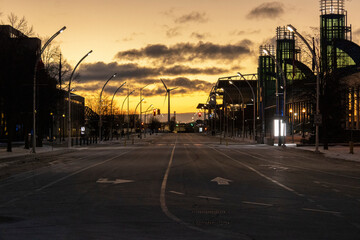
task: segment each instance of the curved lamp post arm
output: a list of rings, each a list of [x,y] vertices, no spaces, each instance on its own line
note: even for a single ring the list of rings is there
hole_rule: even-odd
[[[255,124],[256,118],[256,113],[255,109],[256,101],[255,95],[253,89],[253,88],[246,78],[239,72],[238,71],[238,76],[239,76],[247,83],[251,90],[253,98],[253,135],[255,136],[256,126],[256,122]],[[255,141],[255,137],[254,138]]]
[[[77,68],[84,59],[92,53],[92,50],[91,50],[85,55],[84,55],[76,65],[72,72],[70,76],[68,87],[69,91],[70,91],[71,84],[73,76]]]
[[[133,93],[134,93],[135,90],[134,90],[128,94],[124,100],[122,104],[121,110],[120,114],[122,114],[123,106],[127,98]]]
[[[145,100],[144,97],[136,106],[134,114],[136,114],[136,111],[141,102]]]
[[[51,37],[43,46],[40,52],[40,57],[41,55],[44,51],[46,47],[50,44],[51,41],[55,38],[66,29],[66,26],[65,26],[62,28]]]
[[[44,45],[41,49],[39,55],[36,57],[34,69],[33,90],[33,131],[32,152],[35,153],[36,153],[36,75],[38,63],[40,60],[41,56],[45,49],[55,37],[56,37],[66,29],[66,26],[65,26],[62,28],[53,35]]]
[[[100,93],[100,102],[101,100],[102,94],[104,89],[107,84],[112,78],[116,77],[117,73],[114,73],[105,83],[102,88],[101,92]]]
[[[112,115],[113,101],[116,94],[126,83],[125,81],[121,86],[117,88],[118,89],[114,92],[111,102],[111,113]]]
[[[85,55],[84,55],[76,65],[71,74],[68,85],[68,140],[68,148],[71,148],[71,84],[73,76],[77,68],[84,59],[92,53],[92,50],[91,50]]]
[[[316,58],[315,49],[312,49],[310,45],[306,40],[297,30],[297,29],[290,24],[288,25],[287,26],[288,30],[295,33],[306,45],[312,54],[314,63],[315,63],[316,69],[316,113],[319,117],[320,113],[320,105],[319,101],[320,97],[320,67],[318,62]],[[319,153],[319,149],[318,151],[319,145],[319,124],[315,124],[316,129],[315,136],[315,152],[318,153]]]

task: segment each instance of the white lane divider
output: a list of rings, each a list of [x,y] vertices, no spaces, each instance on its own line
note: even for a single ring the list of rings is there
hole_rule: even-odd
[[[185,194],[180,192],[174,191],[168,191],[171,193],[179,195],[185,195]]]
[[[302,208],[302,210],[307,211],[317,212],[324,213],[328,213],[336,215],[342,214],[339,212],[325,210],[315,209],[306,208]]]
[[[273,204],[269,204],[265,203],[254,202],[242,201],[242,203],[247,204],[253,205],[266,206],[275,206]]]
[[[204,199],[217,200],[221,200],[221,198],[214,197],[204,196],[198,196],[196,197]]]

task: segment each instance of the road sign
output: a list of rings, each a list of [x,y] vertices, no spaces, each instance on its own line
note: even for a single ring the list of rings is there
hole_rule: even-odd
[[[314,117],[314,123],[317,125],[321,125],[322,123],[322,115],[320,114],[315,114]]]

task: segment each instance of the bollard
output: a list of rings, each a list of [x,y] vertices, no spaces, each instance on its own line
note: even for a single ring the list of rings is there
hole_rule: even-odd
[[[134,138],[132,136],[132,145],[134,145]]]
[[[226,146],[228,146],[228,140],[226,140]]]
[[[126,138],[124,141],[124,145],[126,148]]]
[[[354,154],[354,143],[355,142],[351,141],[349,143],[350,150],[350,154]]]

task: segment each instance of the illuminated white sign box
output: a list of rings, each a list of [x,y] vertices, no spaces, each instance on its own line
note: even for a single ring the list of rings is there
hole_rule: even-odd
[[[279,121],[281,121],[280,124],[280,129],[281,127],[280,132],[281,130],[280,135],[281,136],[286,136],[286,123],[281,120],[278,119],[275,119],[274,122],[274,135],[275,137],[279,137]]]

